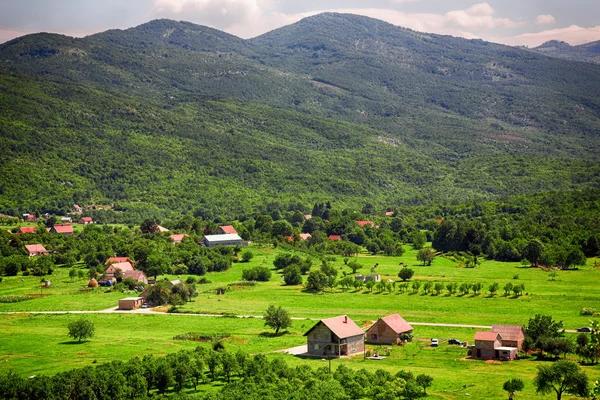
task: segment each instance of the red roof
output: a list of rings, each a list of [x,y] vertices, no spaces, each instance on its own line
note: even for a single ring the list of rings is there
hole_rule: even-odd
[[[443,221],[444,220],[440,218],[435,221],[438,223],[442,223]]]
[[[393,216],[394,214],[394,212],[392,211],[388,212],[386,212],[386,216]]]
[[[29,253],[35,253],[48,252],[42,244],[32,244],[30,245],[25,245],[25,246]]]
[[[225,226],[220,226],[220,229],[226,234],[237,234],[237,232],[234,228],[233,226],[229,225]]]
[[[168,237],[172,239],[174,243],[178,243],[182,241],[184,237],[190,236],[187,234],[173,234]]]
[[[36,221],[37,219],[38,218],[34,215],[31,214],[27,215],[26,219],[29,221]]]
[[[341,236],[342,235],[330,235],[328,238],[331,240],[340,240],[342,239]]]
[[[502,338],[500,334],[496,332],[481,331],[477,331],[475,335],[474,340],[479,341],[492,341],[492,342]]]
[[[53,228],[56,233],[73,233],[73,228],[71,225],[67,224],[57,224],[53,226]]]
[[[92,217],[83,217],[79,220],[81,221],[90,223],[93,222]]]
[[[385,322],[392,330],[398,334],[411,331],[413,330],[413,327],[409,324],[398,314],[393,314],[388,316],[381,318],[383,322]]]
[[[309,240],[307,239],[311,238],[311,234],[307,233],[302,233],[300,234],[299,235],[300,239],[303,240]]]
[[[121,263],[116,263],[112,264],[106,269],[105,273],[113,273],[117,270],[115,269],[119,269],[123,272],[129,271],[133,271],[134,269],[132,265],[128,262],[119,262]]]
[[[340,316],[322,320],[310,329],[305,335],[305,336],[309,334],[315,327],[322,323],[334,333],[338,338],[342,339],[354,336],[364,335],[363,330],[355,323],[351,319],[344,315],[345,316]]]
[[[37,227],[22,227],[15,233],[22,234],[29,233],[33,233],[37,232]]]
[[[356,221],[359,225],[360,226],[362,227],[367,225],[371,226],[374,226],[374,223],[371,221]]]
[[[106,260],[105,265],[112,264],[110,263],[115,263],[128,262],[133,265],[133,261],[128,257],[111,257]]]

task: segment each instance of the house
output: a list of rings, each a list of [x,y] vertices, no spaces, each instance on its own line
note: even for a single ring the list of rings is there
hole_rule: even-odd
[[[144,301],[144,298],[140,297],[130,297],[128,298],[120,299],[118,303],[118,308],[121,310],[129,310],[141,308]]]
[[[312,215],[310,214],[304,214],[304,219],[307,220],[311,219],[312,217]]]
[[[21,227],[17,230],[16,234],[35,233],[36,233],[38,228],[36,227]]]
[[[92,224],[93,222],[92,217],[83,217],[79,219],[78,223],[81,224]]]
[[[502,346],[502,334],[495,332],[477,331],[474,338],[475,344],[470,351],[472,357],[478,359],[514,360],[517,357],[518,349],[515,347]]]
[[[355,221],[357,222],[359,226],[363,227],[368,226],[373,227],[375,226],[374,222],[371,221],[367,221],[361,220],[359,221]]]
[[[386,216],[391,217],[395,214],[394,213],[393,211],[389,211],[385,213]]]
[[[169,232],[170,231],[166,228],[159,225],[156,226],[156,231],[161,233],[165,232]]]
[[[342,356],[351,355],[364,352],[364,333],[362,329],[345,315],[321,320],[303,335],[307,337],[307,354],[317,356]]]
[[[28,222],[34,222],[38,220],[38,219],[35,215],[31,214],[23,214],[24,220]]]
[[[72,225],[68,224],[55,224],[54,226],[50,228],[50,232],[53,233],[61,234],[66,235],[72,235],[74,231]]]
[[[311,234],[307,233],[302,233],[297,236],[300,238],[298,239],[302,241],[310,239],[312,237]],[[295,241],[294,240],[294,236],[287,236],[286,239],[291,242]]]
[[[514,347],[521,351],[522,345],[525,338],[525,334],[524,330],[522,326],[514,325],[502,325],[496,324],[492,326],[492,332],[496,332],[500,334],[502,338],[502,346],[510,347]]]
[[[61,217],[61,223],[65,224],[69,224],[72,223],[72,218],[70,217]]]
[[[123,274],[128,271],[133,271],[135,270],[133,266],[130,263],[126,262],[121,262],[119,263],[114,263],[109,266],[105,271],[104,274],[108,276],[113,276],[116,272],[117,269],[120,269]]]
[[[82,207],[76,204],[74,204],[73,207],[73,212],[76,213],[81,213],[83,211]]]
[[[174,234],[169,236],[173,241],[175,245],[181,242],[185,237],[190,236],[187,234]]]
[[[133,266],[135,265],[133,261],[133,260],[128,257],[111,257],[106,260],[105,265],[108,265],[114,263],[128,262],[129,263]]]
[[[342,239],[341,235],[329,235],[328,239],[331,240],[342,240]]]
[[[43,245],[39,244],[31,244],[29,245],[25,245],[30,257],[44,255],[48,255],[48,251],[45,249]]]
[[[125,271],[123,275],[123,279],[132,278],[134,281],[139,282],[146,284],[148,284],[148,280],[147,277],[143,271],[135,270],[128,270],[130,271]]]
[[[398,314],[393,314],[388,316],[381,318],[367,330],[366,334],[367,342],[375,344],[397,344],[403,341],[399,338],[404,334],[412,334],[414,328],[409,324]]]
[[[218,246],[231,246],[242,245],[242,239],[236,234],[221,234],[219,235],[207,235],[203,237],[202,241],[205,246],[211,248]]]
[[[238,234],[234,227],[230,225],[226,225],[228,226],[219,226],[219,227],[215,232],[215,234],[220,234],[218,235],[227,234]]]

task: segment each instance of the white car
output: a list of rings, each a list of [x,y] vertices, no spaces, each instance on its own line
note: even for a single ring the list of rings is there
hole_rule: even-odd
[[[432,338],[431,341],[430,346],[434,347],[438,347],[439,343],[438,339],[434,338]]]

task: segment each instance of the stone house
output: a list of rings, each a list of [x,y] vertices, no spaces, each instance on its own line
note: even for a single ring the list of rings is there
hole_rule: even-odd
[[[402,342],[400,336],[404,334],[412,334],[414,328],[409,324],[398,314],[393,314],[388,316],[381,318],[367,330],[366,335],[367,343],[378,344],[398,344]]]
[[[328,356],[337,357],[351,355],[364,352],[364,331],[353,321],[345,315],[321,320],[303,335],[307,337],[307,354],[317,356]]]

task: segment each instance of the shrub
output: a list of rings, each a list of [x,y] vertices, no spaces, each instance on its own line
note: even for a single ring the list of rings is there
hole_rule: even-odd
[[[301,268],[297,265],[290,265],[284,269],[283,276],[284,282],[288,285],[298,285],[302,283],[302,277],[300,269]]]
[[[594,308],[589,308],[585,307],[587,308],[582,308],[580,311],[580,315],[583,316],[592,316],[596,313],[596,309]]]
[[[246,250],[241,254],[241,258],[243,262],[249,262],[254,256],[254,255],[250,250]]]
[[[4,296],[0,296],[0,303],[15,303],[24,301],[29,300],[32,298],[28,296],[10,295],[2,295]]]
[[[242,277],[244,280],[251,281],[269,281],[271,277],[271,272],[269,268],[262,266],[257,266],[252,268],[243,270]]]

